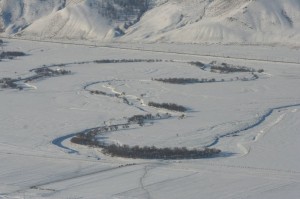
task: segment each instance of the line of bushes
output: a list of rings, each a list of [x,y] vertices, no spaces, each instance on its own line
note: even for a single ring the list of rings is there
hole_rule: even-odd
[[[160,103],[162,104],[154,102],[149,102],[148,105],[151,106],[158,108],[162,108],[174,111],[184,112],[187,111],[187,108],[183,106],[172,103]]]
[[[93,62],[98,64],[111,63],[126,63],[141,62],[162,62],[162,60],[160,59],[122,59],[118,60],[114,59],[104,59],[102,60],[96,60]]]
[[[211,72],[222,73],[228,73],[245,72],[256,72],[260,73],[265,71],[263,69],[255,70],[255,69],[243,66],[235,66],[230,64],[224,63],[219,64],[215,61],[210,62],[209,64],[205,64],[201,62],[195,61],[197,62],[190,62],[190,64],[198,67],[202,69],[203,70],[209,67]]]
[[[202,83],[209,83],[216,82],[216,79],[214,78],[209,79],[205,78],[200,79],[194,78],[160,78],[156,79],[152,79],[152,80],[159,81],[164,83],[179,84],[185,84]]]
[[[196,83],[200,83],[200,80],[196,78],[159,78],[157,79],[151,79],[153,80],[162,82],[166,83],[177,84],[187,84]]]
[[[102,148],[102,152],[109,155],[127,158],[131,158],[152,159],[190,159],[207,158],[220,153],[221,151],[222,150],[215,149],[211,149],[207,148],[203,149],[192,149],[190,150],[185,147],[165,148],[157,148],[154,146],[151,147],[147,146],[142,147],[138,146],[135,146],[131,147],[127,145],[122,145],[110,144],[112,145],[104,146]]]
[[[190,149],[190,150],[185,147],[165,148],[158,148],[154,146],[148,147],[150,146],[139,147],[141,146],[135,146],[131,147],[127,145],[121,145],[113,144],[107,145],[103,143],[99,142],[94,139],[89,139],[85,137],[80,137],[76,136],[71,139],[71,142],[76,144],[85,145],[92,147],[98,147],[102,148],[102,153],[113,156],[128,158],[152,159],[192,159],[207,158],[219,154],[222,150],[212,148],[196,149]]]
[[[23,52],[13,51],[3,51],[5,52],[1,52],[0,55],[0,59],[13,59],[15,57],[23,56],[27,55]]]
[[[255,72],[255,70],[251,68],[240,66],[235,66],[224,63],[223,62],[220,66],[216,65],[212,65],[211,68],[211,72],[227,73],[244,72]]]

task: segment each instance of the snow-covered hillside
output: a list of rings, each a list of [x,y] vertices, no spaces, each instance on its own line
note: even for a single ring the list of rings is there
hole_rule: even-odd
[[[152,41],[163,41],[186,42],[190,43],[207,42],[259,42],[259,43],[299,41],[300,25],[300,0],[258,0],[254,1],[250,0],[231,0],[225,1],[221,0],[207,1],[190,0],[189,2],[181,0],[172,0],[161,6],[148,12],[142,19],[142,20],[129,30],[127,38],[139,40],[146,39]]]
[[[20,31],[36,21],[38,19],[48,15],[59,10],[60,9],[65,6],[65,0],[9,0],[0,0],[0,30],[5,32],[9,34],[15,33]]]
[[[42,39],[56,38],[63,39],[86,39],[104,41],[117,41],[130,42],[134,41],[155,42],[169,42],[192,43],[217,42],[230,43],[234,42],[243,43],[287,43],[300,44],[300,0],[204,0],[146,0],[140,1],[130,0],[9,0],[0,0],[0,30],[9,35],[15,34],[19,36]]]
[[[145,0],[138,1],[134,0],[123,1],[117,0],[23,0],[0,0],[0,7],[1,11],[0,15],[2,22],[0,23],[1,31],[9,35],[25,36],[32,38],[49,39],[47,38],[80,39],[110,40],[115,37],[123,35],[123,30],[134,23],[137,22],[142,13],[147,10],[146,6],[148,5]]]

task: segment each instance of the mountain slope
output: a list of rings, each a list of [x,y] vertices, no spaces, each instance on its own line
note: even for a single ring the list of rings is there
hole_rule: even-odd
[[[65,6],[65,0],[9,0],[0,0],[0,31],[8,34],[12,34],[18,32],[22,30],[28,26],[36,20],[45,16],[49,15],[49,14],[58,10]]]
[[[194,43],[209,42],[260,42],[264,43],[275,42],[299,42],[300,26],[300,0],[258,0],[254,1],[248,0],[225,0],[203,1],[191,0],[188,2],[181,0],[172,0],[157,8],[146,13],[139,23],[136,24],[127,31],[126,40],[140,40],[157,41],[180,42]]]
[[[87,39],[105,41],[116,41],[129,42],[133,41],[156,42],[172,42],[193,43],[216,42],[228,43],[232,42],[245,43],[287,43],[300,44],[300,0],[200,0],[79,0],[0,0],[0,31],[10,35],[16,33],[20,36],[39,38]]]
[[[50,38],[71,39],[85,39],[108,40],[118,36],[123,35],[123,29],[126,28],[137,21],[142,14],[147,10],[145,0],[62,0],[0,0],[0,5],[1,11],[0,16],[2,21],[1,26],[2,32],[9,34],[15,34],[18,36],[23,36],[44,39]],[[30,10],[30,12],[26,12],[26,10]],[[29,13],[36,13],[35,15]],[[43,15],[39,14],[38,13],[43,13]]]

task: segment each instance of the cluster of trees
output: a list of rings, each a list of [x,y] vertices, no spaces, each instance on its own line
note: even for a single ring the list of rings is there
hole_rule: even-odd
[[[69,140],[73,143],[81,145],[89,146],[94,147],[98,146],[98,142],[94,139],[90,139],[86,137],[82,136],[76,136],[70,139],[72,140]]]
[[[109,155],[114,156],[129,158],[153,159],[188,159],[207,158],[220,153],[222,151],[217,149],[212,149],[206,148],[201,150],[199,149],[192,149],[190,150],[185,147],[179,148],[180,147],[170,148],[157,148],[154,146],[151,147],[147,146],[142,147],[138,146],[135,146],[131,147],[127,145],[122,145],[110,144],[112,145],[102,146],[102,152]]]
[[[107,125],[89,129],[77,134],[76,136],[71,139],[71,142],[78,144],[92,146],[101,146],[96,140],[96,136],[99,135],[103,134],[107,132],[116,131],[120,129],[126,129],[130,128],[130,125],[134,124],[138,124],[142,127],[146,121],[146,120],[150,120],[161,119],[170,117],[170,114],[166,113],[168,114],[162,115],[158,114],[154,115],[150,114],[142,115],[135,115],[131,117],[127,118],[127,122],[123,124],[109,125],[108,127]]]
[[[92,94],[100,95],[104,95],[106,96],[119,98],[123,100],[123,103],[130,105],[131,105],[131,104],[128,99],[124,96],[126,94],[124,93],[120,94],[116,93],[114,94],[110,94],[103,91],[95,90],[90,90],[89,92]]]
[[[200,80],[196,78],[160,78],[156,79],[151,79],[153,80],[162,82],[166,83],[177,84],[185,84],[200,83]]]
[[[108,95],[108,93],[102,91],[96,90],[91,90],[89,91],[91,94],[102,95]]]
[[[235,66],[224,63],[223,62],[220,66],[216,65],[212,65],[211,68],[211,72],[227,73],[244,72],[255,72],[255,70],[254,69],[242,66]]]
[[[160,116],[159,114],[155,116],[151,114],[147,114],[145,115],[135,115],[131,117],[128,118],[127,122],[130,124],[134,123],[139,124],[144,124],[145,120],[153,120],[161,117]]]
[[[104,133],[108,131],[115,131],[119,128],[129,128],[129,124],[143,122],[146,120],[151,120],[163,117],[159,115],[146,114],[148,115],[135,115],[129,118],[127,124],[123,124],[99,127],[88,130],[78,134],[71,139],[72,143],[93,147],[97,147],[102,148],[103,153],[114,156],[129,158],[154,159],[189,159],[206,158],[211,157],[222,152],[218,149],[213,149],[208,148],[200,149],[187,149],[186,147],[164,148],[157,148],[154,146],[151,147],[147,146],[142,147],[138,146],[134,146],[132,147],[127,145],[107,144],[103,142],[99,142],[96,138],[96,135],[99,135],[99,133]]]
[[[65,70],[63,69],[53,70],[47,67],[41,67],[43,68],[38,68],[33,70],[36,74],[27,78],[22,79],[26,82],[29,82],[35,80],[45,77],[51,77],[56,76],[67,75],[71,73],[71,71]]]
[[[255,80],[259,78],[259,76],[253,72],[252,73],[252,77],[246,78],[248,77],[241,77],[231,78],[230,80],[226,80],[222,79],[221,80],[217,80],[214,78],[209,79],[205,78],[200,79],[194,78],[165,78],[153,79],[151,80],[159,81],[164,83],[179,84],[185,84],[202,83],[212,83],[217,82],[234,81],[246,81]],[[262,71],[258,70],[260,71],[260,73],[264,71],[261,69]]]
[[[51,76],[66,75],[71,73],[72,72],[67,70],[61,69],[53,70],[47,67],[42,67],[44,68],[39,68],[34,70],[35,73],[40,75],[47,76]]]
[[[183,106],[172,103],[161,103],[149,102],[148,105],[151,106],[158,108],[162,108],[174,111],[184,112],[187,111],[187,108]]]
[[[201,62],[190,62],[190,64],[198,67],[204,70],[204,69],[209,67],[211,72],[226,73],[244,72],[256,72],[255,69],[253,69],[248,67],[240,66],[235,66],[225,63],[221,63],[219,66],[216,61],[213,61],[208,64],[205,64]],[[263,69],[259,69],[257,72],[261,73],[265,71]]]
[[[158,59],[154,60],[156,59],[123,59],[119,60],[111,59],[104,59],[102,60],[96,60],[93,62],[98,64],[111,63],[126,63],[141,62],[162,62],[162,60]]]
[[[179,84],[185,84],[202,83],[209,83],[218,81],[214,78],[209,79],[205,78],[200,79],[194,78],[160,78],[156,79],[152,79],[152,80],[159,81],[164,83]],[[220,80],[223,81],[225,80]]]
[[[161,116],[160,114],[153,115],[151,114],[147,114],[145,115],[135,115],[131,117],[128,118],[126,123],[122,124],[111,125],[107,126],[107,125],[89,129],[77,134],[76,136],[71,139],[71,142],[78,144],[92,146],[99,146],[99,144],[96,140],[96,136],[99,135],[103,134],[107,132],[116,131],[120,129],[129,129],[131,124],[138,124],[142,127],[146,120],[152,120],[165,118],[171,115],[167,114],[166,116]]]
[[[71,71],[69,71],[61,69],[57,70],[53,70],[49,68],[45,67],[41,67],[43,68],[39,68],[31,70],[32,72],[33,70],[36,74],[29,77],[23,78],[19,77],[18,79],[6,78],[4,78],[0,79],[0,84],[1,88],[11,88],[15,89],[17,88],[21,90],[24,88],[15,83],[19,81],[21,81],[28,82],[39,79],[45,77],[57,76],[62,75],[66,75],[71,73]]]
[[[102,152],[109,155],[127,158],[155,159],[190,159],[207,158],[219,154],[222,150],[212,148],[198,149],[192,149],[190,150],[185,147],[165,148],[157,148],[154,146],[151,147],[147,146],[142,147],[136,146],[131,147],[127,145],[122,145],[112,144],[108,145],[100,142],[98,142],[94,139],[90,139],[86,137],[76,136],[71,139],[71,142],[82,145],[86,145],[92,147],[98,147],[102,148]]]
[[[26,54],[22,52],[14,51],[4,51],[0,53],[0,59],[13,59],[14,57],[25,56]]]
[[[190,64],[198,67],[202,69],[206,68],[205,67],[205,64],[201,62],[197,62],[199,61],[195,62],[190,62]]]
[[[0,79],[0,84],[1,88],[11,88],[15,89],[19,87],[18,86],[15,82],[18,80],[15,79],[7,78],[4,78]]]
[[[127,129],[130,127],[129,124],[117,124],[119,125],[114,125],[97,127],[92,129],[87,130],[83,132],[79,133],[71,139],[71,142],[76,144],[85,145],[93,147],[102,147],[102,145],[97,141],[96,136],[99,135],[103,134],[107,132],[116,131],[119,129],[124,128],[122,129]]]

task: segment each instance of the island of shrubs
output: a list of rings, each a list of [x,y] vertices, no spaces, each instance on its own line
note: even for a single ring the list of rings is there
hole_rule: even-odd
[[[187,108],[183,106],[172,103],[163,103],[149,102],[148,105],[151,106],[158,108],[161,108],[169,110],[183,112],[187,111]]]
[[[212,148],[212,149],[208,148],[202,149],[192,149],[190,150],[185,147],[165,148],[157,148],[154,146],[151,147],[147,146],[142,147],[138,146],[135,146],[131,147],[127,145],[122,145],[110,144],[112,145],[104,146],[102,148],[102,152],[109,155],[127,158],[153,159],[195,159],[212,157],[212,156],[220,153],[221,151],[217,149]]]
[[[5,52],[6,51],[0,53],[0,59],[13,59],[15,57],[21,56],[25,56],[26,54],[22,52],[14,51],[9,51]]]
[[[187,149],[186,147],[164,148],[157,148],[154,146],[151,147],[147,146],[142,147],[138,146],[133,146],[113,144],[107,145],[103,143],[99,142],[95,140],[76,136],[71,139],[71,142],[82,145],[86,145],[92,147],[98,147],[102,148],[102,153],[113,156],[128,158],[152,159],[192,159],[207,158],[219,154],[222,150],[212,148],[196,149]]]
[[[226,73],[244,72],[255,72],[255,70],[251,68],[240,66],[235,66],[224,63],[220,64],[222,65],[211,65],[211,72]]]
[[[245,72],[252,72],[250,73],[256,72],[260,73],[265,71],[262,69],[260,69],[257,71],[254,69],[248,67],[240,66],[236,66],[225,63],[218,64],[216,61],[212,61],[211,63],[207,64],[205,64],[201,62],[190,62],[190,64],[198,67],[204,70],[207,68],[209,68],[211,72],[220,73],[228,73]]]

